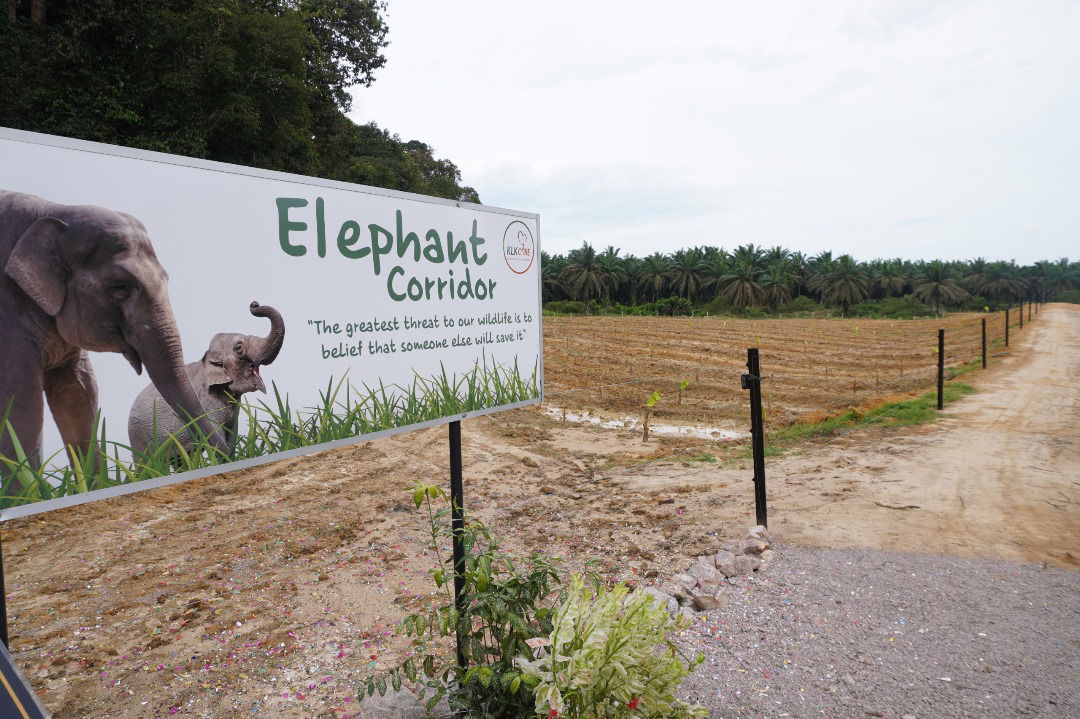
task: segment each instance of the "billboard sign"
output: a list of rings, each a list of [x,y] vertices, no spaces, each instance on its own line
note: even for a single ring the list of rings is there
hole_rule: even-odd
[[[110,496],[435,424],[540,402],[542,391],[539,242],[538,215],[336,182],[0,128],[0,472],[4,518],[80,501],[75,495]]]

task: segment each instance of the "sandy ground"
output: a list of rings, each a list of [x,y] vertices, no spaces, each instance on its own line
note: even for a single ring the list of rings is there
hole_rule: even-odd
[[[4,524],[4,548],[13,652],[41,697],[57,717],[356,717],[355,689],[360,677],[401,657],[404,645],[392,637],[395,621],[428,600],[433,554],[420,536],[424,518],[408,504],[407,489],[415,480],[446,483],[446,429],[438,428]],[[944,421],[916,429],[850,432],[768,462],[770,523],[787,544],[910,550],[1012,559],[1075,568],[1080,551],[1080,522],[1074,497],[1080,480],[1080,456],[1074,428],[1080,425],[1080,306],[1046,306],[1037,321],[1014,335],[1013,347],[988,370],[969,377],[981,392],[951,407]],[[656,582],[693,556],[714,549],[752,522],[753,498],[749,465],[730,444],[674,437],[641,442],[641,433],[563,424],[532,408],[465,422],[466,504],[516,551],[540,550],[564,557],[571,566],[594,556],[607,576],[636,584]]]

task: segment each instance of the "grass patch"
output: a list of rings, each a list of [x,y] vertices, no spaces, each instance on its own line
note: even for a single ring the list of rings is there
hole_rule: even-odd
[[[885,404],[866,412],[851,409],[843,413],[819,422],[809,423],[800,422],[767,433],[766,455],[769,456],[769,449],[775,449],[778,453],[785,446],[809,439],[831,435],[842,429],[874,426],[889,427],[908,426],[936,420],[940,416],[936,408],[937,396],[935,390],[912,399]],[[944,404],[948,405],[975,391],[970,385],[960,382],[952,382],[944,386]],[[957,375],[970,370],[959,368]],[[964,366],[974,370],[973,363]]]
[[[294,409],[287,396],[272,384],[272,402],[240,403],[241,415],[247,417],[247,430],[238,437],[232,457],[212,447],[191,421],[178,436],[170,436],[144,453],[134,453],[128,445],[108,439],[104,419],[95,422],[93,446],[100,449],[88,455],[78,454],[64,467],[53,465],[64,458],[61,450],[38,465],[27,457],[4,413],[0,415],[0,431],[11,437],[15,457],[0,456],[0,508],[15,506],[232,462],[342,439],[535,398],[539,393],[536,366],[530,375],[522,375],[516,363],[509,367],[483,362],[461,376],[442,373],[428,378],[417,376],[409,386],[356,387],[344,380],[329,380],[315,407]],[[184,432],[191,437],[191,443],[178,439]]]

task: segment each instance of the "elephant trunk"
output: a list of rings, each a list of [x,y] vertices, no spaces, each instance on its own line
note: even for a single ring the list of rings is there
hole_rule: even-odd
[[[139,327],[145,331],[133,333],[127,340],[138,354],[147,370],[153,384],[165,401],[185,423],[194,418],[199,429],[215,448],[223,452],[228,452],[228,444],[220,428],[207,418],[205,409],[191,386],[184,363],[181,342],[170,307],[155,307],[152,321]]]
[[[258,317],[268,317],[271,322],[271,330],[269,335],[254,342],[248,351],[250,359],[256,366],[271,363],[275,360],[282,346],[285,332],[282,316],[274,307],[262,305],[254,301],[250,305],[251,314]]]

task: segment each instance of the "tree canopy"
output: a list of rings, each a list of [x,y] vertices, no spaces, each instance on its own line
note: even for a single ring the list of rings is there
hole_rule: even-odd
[[[436,158],[427,143],[406,141],[374,125],[356,125],[344,115],[351,103],[349,87],[370,85],[386,62],[383,50],[388,45],[384,3],[374,0],[160,0],[152,3],[117,0],[7,0],[0,28],[0,125],[28,130],[477,202],[477,192],[461,183],[460,169],[448,160]]]
[[[754,308],[780,309],[792,302],[804,309],[819,302],[846,313],[861,302],[896,299],[907,315],[925,303],[927,314],[948,308],[980,310],[987,306],[1005,307],[1018,301],[1080,301],[1080,262],[1071,262],[1066,258],[1021,266],[1013,262],[990,262],[980,257],[969,261],[913,261],[898,259],[859,261],[849,255],[834,256],[828,250],[812,258],[780,247],[765,249],[751,244],[741,245],[729,251],[717,246],[700,246],[665,254],[657,252],[643,258],[623,254],[613,246],[599,254],[587,243],[563,256],[544,252],[542,259],[544,301],[574,301],[637,305],[639,300],[654,302],[670,297],[701,306],[715,305],[738,310]]]

